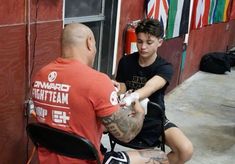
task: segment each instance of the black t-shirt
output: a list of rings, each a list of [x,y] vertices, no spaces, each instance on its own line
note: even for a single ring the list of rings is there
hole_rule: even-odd
[[[165,86],[159,90],[154,93],[149,97],[150,101],[154,102],[158,104],[165,110],[164,99],[165,91],[167,87],[168,86],[173,74],[173,70],[172,65],[165,60],[159,56],[157,56],[156,61],[155,59],[154,63],[149,66],[145,67],[141,67],[138,62],[139,57],[139,53],[135,51],[135,53],[128,55],[122,57],[119,63],[117,73],[116,79],[118,82],[122,82],[126,84],[127,90],[131,89],[136,90],[144,86],[146,82],[154,76],[156,75],[160,76],[166,80],[167,82]]]

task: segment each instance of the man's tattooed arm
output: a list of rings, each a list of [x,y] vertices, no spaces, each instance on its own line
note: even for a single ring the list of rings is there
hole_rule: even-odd
[[[155,149],[146,149],[142,150],[138,151],[138,152],[141,157],[142,158],[144,159],[145,158],[147,162],[144,163],[149,164],[169,164],[169,163],[166,153],[165,153],[162,151]]]
[[[108,131],[115,137],[120,140],[124,142],[128,142],[132,140],[140,131],[142,127],[144,118],[144,112],[142,108],[139,104],[139,103],[134,105],[135,110],[134,114],[133,112],[130,108],[126,108],[120,109],[111,115],[106,117],[101,118],[102,122]]]

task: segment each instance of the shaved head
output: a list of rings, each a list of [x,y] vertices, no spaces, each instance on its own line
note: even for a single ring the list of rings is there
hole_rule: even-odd
[[[96,44],[95,40],[94,35],[90,28],[83,24],[77,23],[73,23],[66,26],[65,27],[63,31],[62,38],[62,57],[64,58],[77,59],[90,66],[92,66],[94,62],[96,51]]]
[[[89,36],[93,36],[93,34],[91,30],[86,26],[82,24],[77,23],[73,23],[66,26],[63,32],[62,41],[63,46],[74,45],[79,45],[84,46],[84,44],[86,40]]]

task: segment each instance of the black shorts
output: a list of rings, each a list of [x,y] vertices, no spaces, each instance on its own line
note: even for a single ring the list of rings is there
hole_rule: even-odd
[[[171,122],[166,118],[164,126],[164,130],[166,130],[172,127],[178,127],[173,123]]]
[[[129,164],[130,162],[129,157],[126,152],[117,152],[111,151],[106,153],[105,153],[104,157],[103,164]]]
[[[172,127],[178,127],[167,119],[164,120],[164,125],[163,122],[160,120],[154,119],[150,119],[146,117],[144,121],[143,126],[140,132],[133,140],[128,143],[129,146],[133,148],[149,148],[158,147],[160,146],[162,142],[161,140],[163,129],[163,125],[164,127],[164,131]]]

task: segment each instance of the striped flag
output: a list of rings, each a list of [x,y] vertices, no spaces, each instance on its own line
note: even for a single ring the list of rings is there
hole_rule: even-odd
[[[232,0],[194,0],[193,7],[191,25],[191,29],[197,29],[207,25],[215,23],[224,22],[228,20],[229,18],[229,11],[230,13],[229,7]]]
[[[191,23],[191,29],[195,29],[200,28],[208,24],[208,18],[209,18],[208,16],[210,8],[210,0],[194,0],[193,7]]]
[[[146,12],[147,18],[151,18],[158,19],[162,24],[164,28],[164,32],[166,29],[167,21],[169,5],[168,0],[147,0],[145,1],[146,7]]]
[[[233,0],[231,6],[231,11],[230,20],[235,19],[235,0]]]
[[[208,24],[213,24],[214,20],[214,18],[213,20],[214,16],[217,4],[217,1],[213,0],[211,0],[210,3],[210,8],[208,18]]]
[[[229,19],[228,15],[229,17],[229,12],[231,12],[227,9],[229,9],[229,5],[231,1],[232,0],[227,0],[219,1],[217,0],[215,8],[215,11],[213,19],[213,23],[224,22],[228,20]]]
[[[170,0],[169,7],[168,16],[168,20],[166,32],[166,37],[167,39],[177,37],[181,35],[185,34],[188,32],[189,16],[190,4],[190,0]]]

